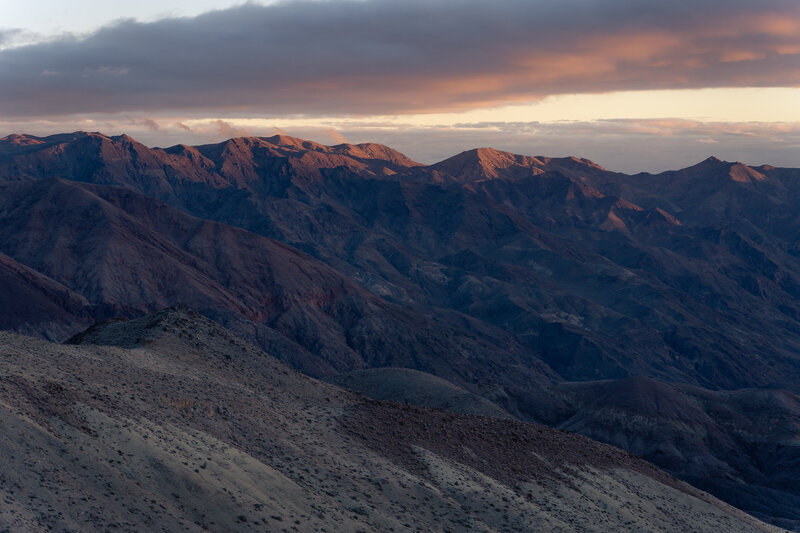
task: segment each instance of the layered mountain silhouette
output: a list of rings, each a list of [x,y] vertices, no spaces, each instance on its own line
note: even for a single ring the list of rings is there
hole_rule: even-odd
[[[328,146],[285,136],[233,139],[215,145],[149,148],[130,138],[79,132],[48,137],[13,135],[0,140],[0,289],[16,296],[0,310],[3,328],[62,341],[97,319],[138,316],[173,304],[189,305],[311,376],[327,377],[364,368],[399,367],[427,372],[489,400],[511,415],[576,430],[632,450],[759,516],[793,527],[800,501],[800,487],[776,479],[777,470],[763,461],[778,438],[751,439],[736,421],[715,426],[723,437],[696,440],[694,431],[711,431],[651,409],[637,387],[699,402],[708,417],[711,404],[741,414],[742,406],[717,391],[767,388],[782,398],[794,398],[800,382],[800,247],[800,170],[729,163],[712,158],[690,168],[653,175],[616,174],[584,159],[521,156],[487,148],[468,151],[426,167],[387,147],[373,144]],[[610,388],[637,400],[651,417],[676,429],[669,454],[657,446],[662,432],[638,432],[621,417],[596,415]],[[755,428],[775,419],[796,428],[795,408],[774,411],[767,407],[746,415]],[[800,474],[796,442],[784,435],[780,441],[783,470]],[[692,456],[717,458],[730,465],[726,479],[690,465]],[[605,383],[579,388],[574,382]]]

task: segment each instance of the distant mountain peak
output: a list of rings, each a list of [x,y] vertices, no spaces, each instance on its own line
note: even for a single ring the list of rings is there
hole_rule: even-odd
[[[514,154],[504,151],[489,147],[481,147],[470,150],[465,153],[474,153],[480,158],[490,160],[495,160],[500,159],[504,160],[508,158],[513,158]]]
[[[75,131],[71,133],[65,133],[57,134],[41,137],[29,134],[11,134],[5,137],[0,138],[0,143],[16,146],[50,145],[71,142],[87,138],[97,138],[108,139],[110,138],[98,132]]]
[[[59,135],[55,135],[46,137],[47,140],[52,139],[62,141],[62,137],[66,138],[66,140],[70,138],[74,139],[91,138],[107,140],[111,140],[114,138],[104,134],[100,132],[91,132],[80,130],[71,134]]]
[[[587,159],[572,156],[560,158],[554,158],[542,156],[525,156],[492,148],[485,147],[468,150],[428,167],[435,172],[450,175],[456,182],[467,182],[485,179],[519,179],[552,171],[559,172],[572,177],[582,176],[606,171],[601,166]]]
[[[11,134],[7,136],[0,138],[0,142],[5,142],[15,146],[22,146],[29,145],[42,144],[43,141],[35,137],[23,134]]]
[[[329,147],[337,153],[342,153],[354,157],[365,159],[378,159],[385,160],[400,166],[411,167],[423,166],[422,164],[415,161],[398,151],[385,145],[374,143],[367,143],[353,144],[343,143]]]
[[[732,180],[741,183],[749,183],[767,180],[767,176],[753,168],[741,162],[730,162],[721,160],[717,157],[711,156],[697,164],[683,170],[706,173],[712,172],[717,175],[724,174]]]
[[[735,181],[744,182],[763,181],[767,179],[765,175],[750,167],[740,162],[736,162],[731,166],[730,173],[731,178]]]
[[[578,166],[585,167],[590,167],[602,171],[606,171],[606,169],[600,165],[589,159],[573,156],[567,156],[569,157],[551,159],[551,161],[560,161],[564,162],[568,161]]]
[[[448,174],[458,181],[466,182],[484,179],[494,179],[516,177],[542,173],[542,162],[535,158],[518,155],[488,147],[467,150],[433,165],[430,168],[436,171]]]
[[[123,135],[115,136],[111,137],[111,139],[118,142],[129,143],[133,143],[140,144],[134,139],[126,134],[121,134]]]
[[[259,137],[258,139],[276,146],[298,150],[303,150],[324,151],[327,147],[320,143],[290,136],[283,134],[277,134],[270,137]]]

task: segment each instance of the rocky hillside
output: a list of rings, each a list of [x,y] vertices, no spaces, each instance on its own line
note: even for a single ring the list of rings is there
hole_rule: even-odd
[[[16,531],[70,530],[303,531],[528,531],[541,528],[551,531],[778,531],[714,498],[673,479],[633,455],[582,437],[532,424],[376,402],[303,376],[198,314],[186,309],[172,309],[128,322],[113,321],[91,329],[65,346],[11,333],[0,333],[0,412],[2,416],[0,491],[3,501],[0,528]]]
[[[193,215],[244,229],[298,247],[378,297],[490,336],[528,361],[542,361],[561,378],[572,380],[601,379],[640,375],[716,388],[776,385],[795,390],[798,379],[800,265],[796,259],[798,171],[708,160],[692,168],[658,175],[621,176],[578,158],[524,157],[488,149],[469,151],[430,167],[421,166],[388,148],[375,145],[326,146],[288,137],[232,139],[218,145],[151,149],[128,138],[79,133],[42,138],[15,135],[0,141],[0,178],[13,182],[56,178],[116,186],[156,198]],[[14,246],[5,244],[0,251],[36,270]],[[57,275],[53,279],[75,291],[73,278]],[[324,331],[318,335],[320,347],[333,341]],[[56,210],[36,214],[61,216]]]

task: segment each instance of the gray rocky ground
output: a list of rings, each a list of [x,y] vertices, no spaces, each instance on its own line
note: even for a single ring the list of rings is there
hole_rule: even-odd
[[[628,453],[573,434],[513,420],[463,415],[413,406],[376,402],[300,374],[188,309],[172,309],[132,321],[110,323],[94,328],[67,346],[10,333],[0,333],[0,530],[19,531],[748,531],[779,531],[675,479]]]

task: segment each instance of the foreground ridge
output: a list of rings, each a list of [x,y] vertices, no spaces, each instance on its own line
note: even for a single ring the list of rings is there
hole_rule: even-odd
[[[0,488],[5,503],[0,526],[14,530],[73,529],[244,531],[270,529],[400,531],[443,528],[516,531],[597,528],[613,532],[625,528],[667,531],[689,528],[696,531],[778,531],[672,478],[643,461],[610,446],[532,424],[376,402],[303,376],[189,309],[175,308],[127,322],[111,322],[94,327],[72,345],[59,345],[8,333],[0,333],[0,409],[4,420],[0,448],[5,460]]]

